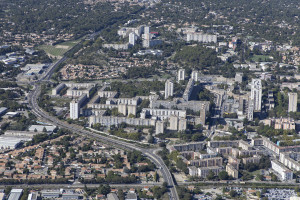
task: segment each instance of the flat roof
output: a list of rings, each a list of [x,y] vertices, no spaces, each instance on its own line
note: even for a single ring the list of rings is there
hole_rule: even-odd
[[[24,189],[12,189],[10,194],[8,200],[19,200],[22,194],[23,190]]]
[[[2,135],[4,136],[0,136],[0,146],[14,146],[22,141],[28,141],[32,139],[28,137],[19,137],[21,136],[14,137],[8,136]]]
[[[4,112],[8,109],[5,107],[0,107],[0,113],[3,112]]]

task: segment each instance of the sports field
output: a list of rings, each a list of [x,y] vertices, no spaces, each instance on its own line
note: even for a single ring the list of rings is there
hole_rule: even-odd
[[[69,41],[58,44],[54,46],[50,45],[42,45],[37,48],[44,50],[48,55],[52,57],[56,57],[58,58],[62,57],[64,53],[65,53],[74,46],[78,43],[80,42],[80,40],[77,40],[73,41]]]

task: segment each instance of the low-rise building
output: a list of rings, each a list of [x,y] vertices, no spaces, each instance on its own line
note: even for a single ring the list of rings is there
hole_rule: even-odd
[[[8,200],[19,200],[21,197],[23,193],[23,189],[12,189],[9,195]]]
[[[41,197],[47,199],[52,199],[59,198],[60,196],[60,191],[58,190],[42,190],[41,193]]]

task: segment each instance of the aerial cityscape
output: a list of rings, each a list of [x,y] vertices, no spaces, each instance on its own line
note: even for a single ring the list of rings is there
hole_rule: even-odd
[[[47,1],[13,0],[0,0],[0,200],[37,200],[48,199],[71,200],[83,199],[90,200],[208,200],[250,199],[257,200],[300,200],[300,105],[297,101],[300,97],[300,1],[294,0],[230,0],[51,0]]]

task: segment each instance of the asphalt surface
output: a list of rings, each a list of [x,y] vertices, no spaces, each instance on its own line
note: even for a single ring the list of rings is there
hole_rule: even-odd
[[[34,83],[34,88],[29,95],[28,98],[32,113],[39,118],[56,126],[67,129],[79,135],[91,137],[102,142],[108,143],[113,145],[113,146],[125,149],[138,151],[149,158],[160,170],[162,174],[164,181],[167,182],[169,190],[169,200],[179,200],[178,194],[176,188],[176,187],[171,174],[168,168],[163,161],[160,156],[155,154],[152,149],[148,149],[140,147],[135,144],[130,143],[119,140],[101,135],[86,130],[82,127],[79,128],[77,125],[68,124],[60,120],[55,117],[51,116],[39,107],[37,100],[39,97],[41,90],[40,83],[44,81],[49,81],[55,69],[60,63],[64,62],[68,58],[64,57],[63,58],[50,67],[43,77]]]

